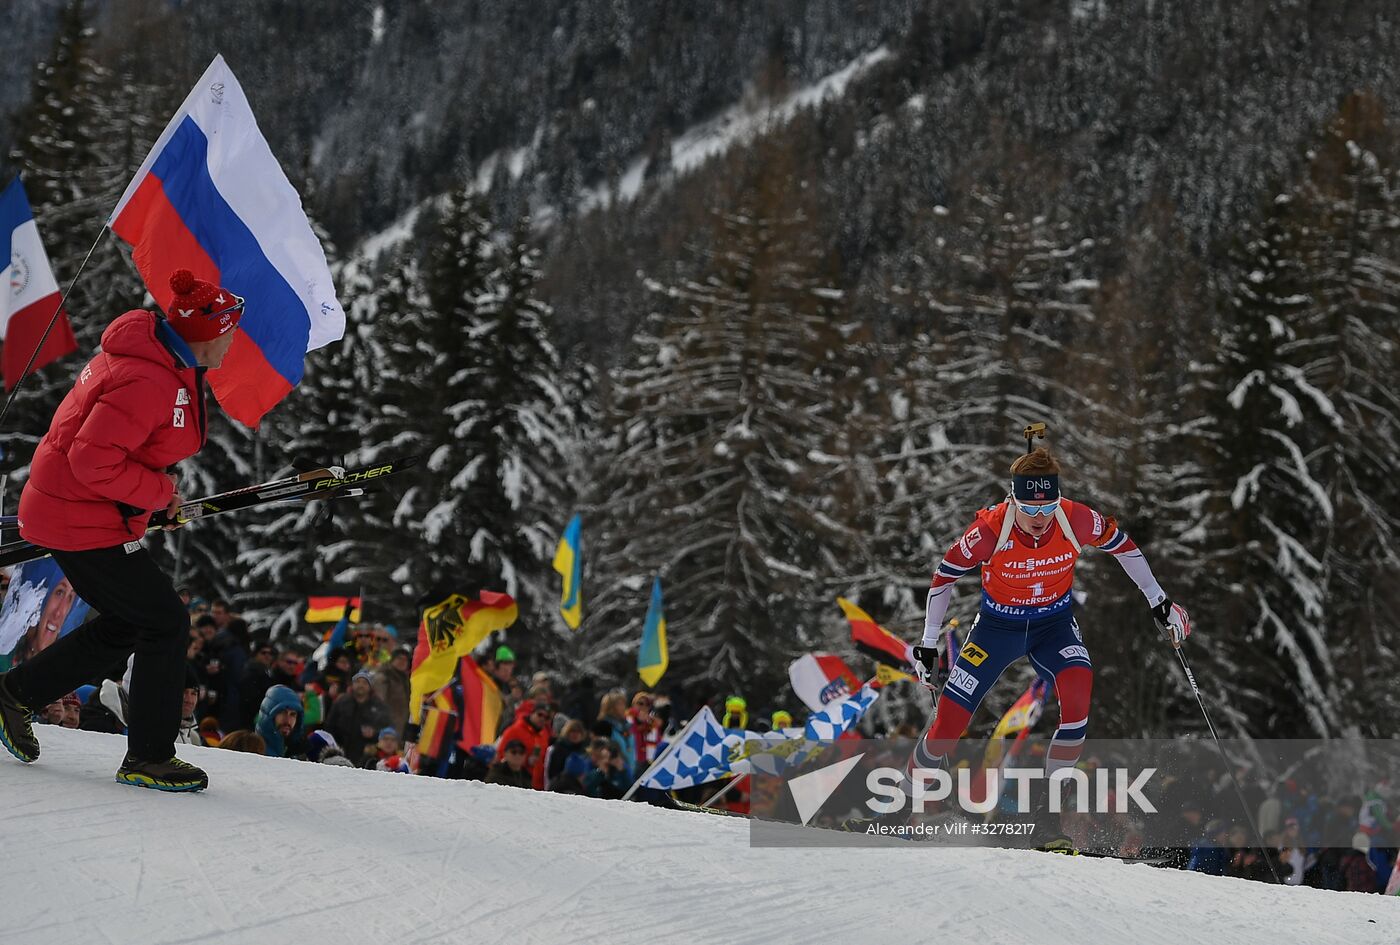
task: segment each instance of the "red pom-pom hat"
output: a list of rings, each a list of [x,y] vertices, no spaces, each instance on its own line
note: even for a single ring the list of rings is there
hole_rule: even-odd
[[[243,311],[245,300],[228,290],[196,278],[188,269],[178,269],[170,275],[170,285],[174,294],[167,313],[168,320],[177,333],[188,342],[203,342],[215,339],[237,327]]]

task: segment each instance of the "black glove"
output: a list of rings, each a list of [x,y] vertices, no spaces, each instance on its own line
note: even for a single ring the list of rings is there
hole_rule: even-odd
[[[912,648],[915,664],[915,668],[919,681],[927,688],[933,690],[940,684],[940,660],[938,646],[929,646],[917,645]]]

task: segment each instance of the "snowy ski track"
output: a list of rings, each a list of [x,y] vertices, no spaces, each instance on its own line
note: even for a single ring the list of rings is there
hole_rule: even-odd
[[[115,736],[40,726],[43,756],[31,767],[0,756],[0,790],[7,801],[0,825],[7,879],[0,943],[16,945],[227,943],[542,943],[704,943],[710,945],[828,942],[1164,943],[1400,943],[1400,899],[1265,885],[1093,859],[1014,851],[930,849],[897,841],[882,849],[751,849],[743,820],[484,785],[340,768],[183,746],[180,755],[208,769],[213,787],[200,795],[167,795],[117,784],[112,776],[126,746]]]

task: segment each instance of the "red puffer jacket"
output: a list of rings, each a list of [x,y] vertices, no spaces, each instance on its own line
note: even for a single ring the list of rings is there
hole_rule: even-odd
[[[83,369],[75,386],[61,403],[34,456],[19,506],[20,536],[44,548],[73,551],[116,546],[143,536],[152,511],[167,507],[175,485],[164,469],[200,451],[206,434],[202,368],[197,368],[188,346],[155,313],[135,309],[115,319],[102,334],[102,351]]]
[[[551,740],[551,728],[537,729],[529,719],[535,708],[535,700],[525,699],[521,704],[517,712],[515,721],[505,729],[497,743],[497,760],[503,758],[505,746],[512,740],[519,740],[525,745],[527,754],[527,767],[531,772],[533,789],[544,791],[546,754]]]

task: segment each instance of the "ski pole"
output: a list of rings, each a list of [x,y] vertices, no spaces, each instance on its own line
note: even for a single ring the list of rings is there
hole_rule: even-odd
[[[1169,636],[1163,631],[1168,643],[1173,646],[1184,672],[1201,710],[1211,735],[1251,829],[1259,851],[1268,865],[1276,883],[1282,885],[1283,881],[1272,858],[1270,857],[1242,789],[1234,773],[1233,767],[1221,744],[1218,734],[1208,711],[1201,692],[1182,647],[1172,642]]]

